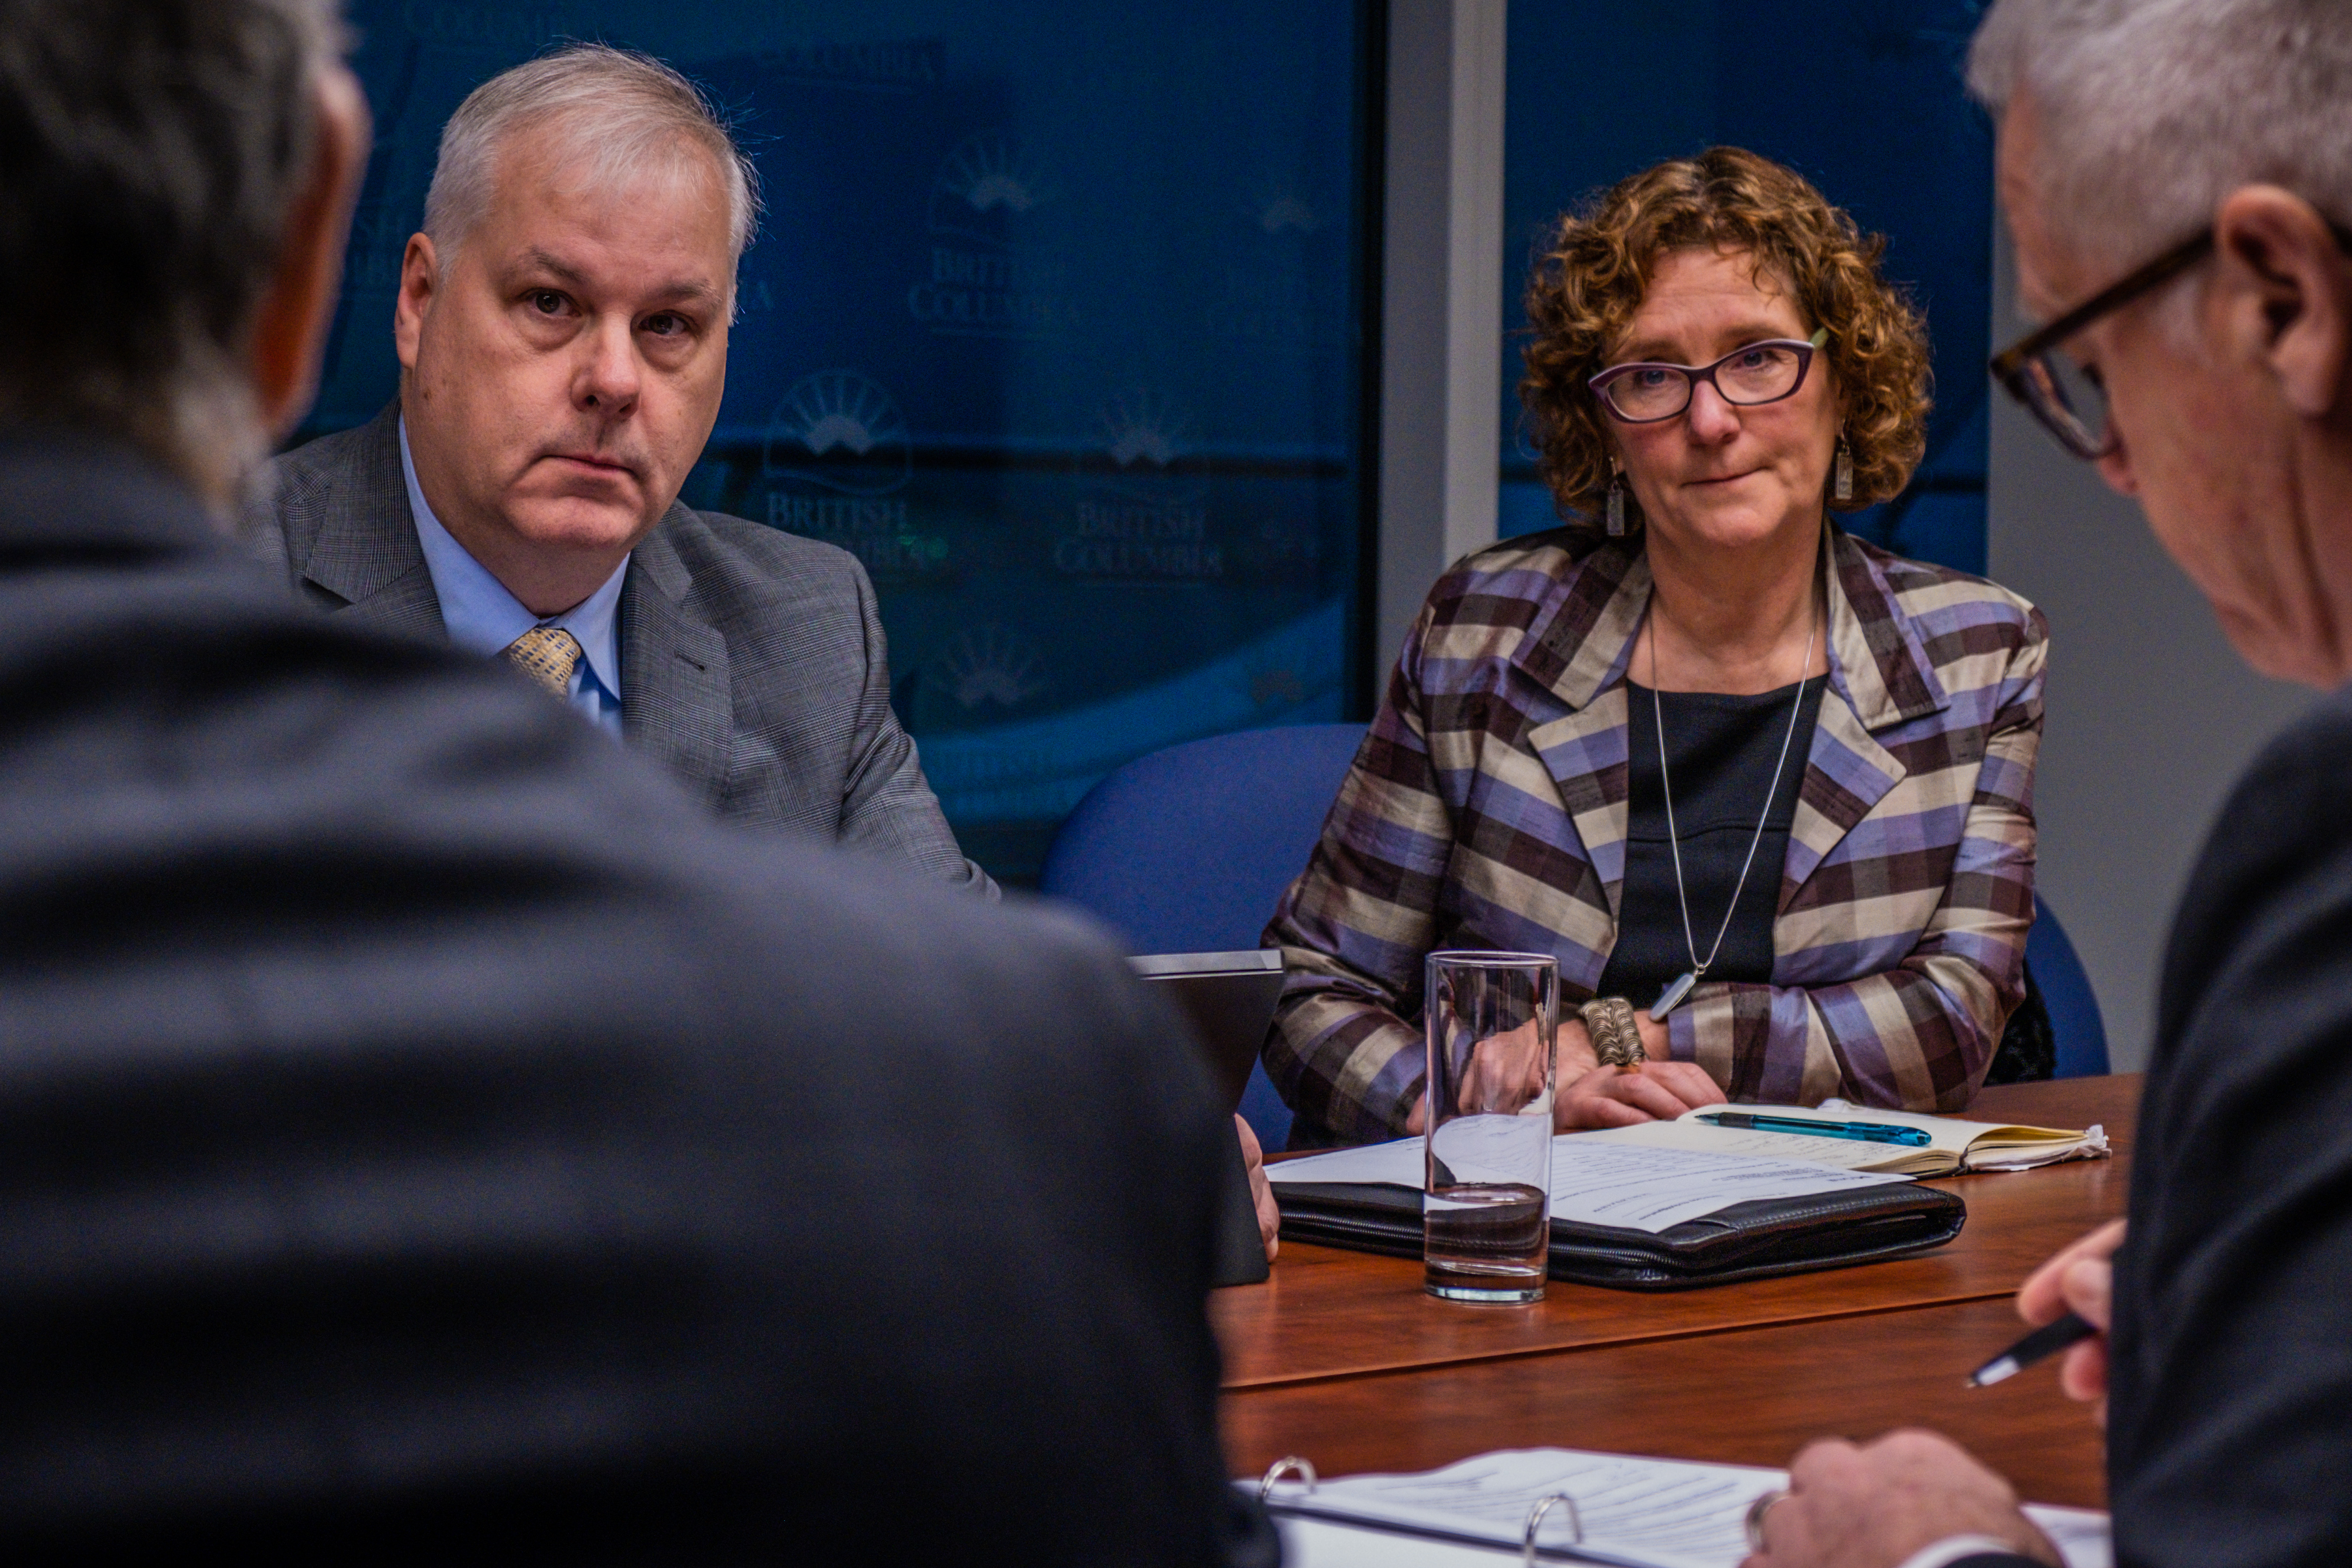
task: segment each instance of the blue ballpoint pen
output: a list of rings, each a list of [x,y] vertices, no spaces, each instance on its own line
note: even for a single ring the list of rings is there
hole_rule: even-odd
[[[1832,1138],[1921,1147],[1931,1144],[1931,1136],[1924,1130],[1885,1124],[1864,1122],[1819,1121],[1727,1111],[1701,1114],[1692,1119],[1727,1128]]]

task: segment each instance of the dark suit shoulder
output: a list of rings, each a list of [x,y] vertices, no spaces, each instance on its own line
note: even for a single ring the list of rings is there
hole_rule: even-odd
[[[820,597],[854,601],[870,592],[864,568],[853,554],[837,547],[726,513],[697,510],[680,507],[662,525],[701,592],[751,590],[787,585]]]
[[[2222,824],[2232,829],[2226,839],[2217,832],[2215,847],[2231,847],[2244,839],[2247,828],[2294,835],[2315,828],[2352,835],[2352,821],[2342,817],[2342,807],[2352,794],[2352,689],[2318,699],[2308,710],[2263,747],[2233,788],[2223,808]],[[2272,819],[2281,805],[2298,807],[2307,814],[2305,822],[2292,824]]]
[[[316,486],[379,459],[388,442],[392,454],[397,454],[397,422],[394,410],[388,409],[375,418],[361,425],[320,435],[272,458],[270,466],[280,486]]]
[[[673,751],[673,771],[710,789],[723,815],[744,825],[806,831],[839,843],[899,857],[957,884],[993,887],[962,854],[922,773],[914,744],[890,708],[887,640],[875,593],[860,561],[849,552],[728,514],[672,508],[632,560],[633,597],[625,597],[625,684],[634,658],[640,682],[664,671],[673,676],[667,694],[641,691],[640,712],[698,715],[709,732],[709,696],[691,697],[659,646],[690,622],[723,645],[727,734],[724,775],[710,774],[712,748]],[[714,663],[707,650],[696,668],[706,672]]]
[[[812,769],[837,786],[854,764],[843,749],[866,704],[866,686],[887,658],[880,642],[872,588],[856,557],[838,548],[727,514],[674,508],[638,552],[652,578],[725,637],[740,750],[747,724],[793,766]]]
[[[2289,900],[2317,858],[2352,845],[2352,693],[2338,693],[2319,702],[2265,745],[2231,788],[2194,866],[2169,938],[2159,1016],[2159,1038],[2179,1035],[2215,961],[2252,908]]]
[[[289,570],[300,575],[336,506],[352,507],[358,498],[347,493],[362,487],[373,492],[399,483],[398,416],[396,404],[362,425],[320,436],[274,458],[269,465],[266,499],[271,529],[281,544]]]
[[[2109,1454],[2118,1559],[2156,1568],[2228,1562],[2352,1562],[2352,1500],[2341,1485],[2342,1455],[2352,1446],[2352,1319],[2344,1307],[2352,1279],[2352,700],[2326,699],[2264,749],[2227,799],[2184,892],[2167,952],[2158,1039],[2138,1120],[2129,1232],[2117,1263]]]

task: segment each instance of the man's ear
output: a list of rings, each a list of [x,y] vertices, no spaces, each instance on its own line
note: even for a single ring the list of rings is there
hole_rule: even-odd
[[[249,364],[256,395],[273,441],[288,434],[310,405],[336,302],[349,226],[371,141],[369,110],[357,79],[339,63],[322,73],[313,87],[317,136],[311,165],[289,211],[276,273],[256,310]]]
[[[404,254],[394,321],[395,351],[404,374],[416,370],[424,324],[439,287],[441,260],[430,237],[422,232],[411,235]]]
[[[2326,218],[2303,198],[2274,185],[2252,185],[2233,192],[2220,207],[2214,225],[2230,331],[2242,350],[2268,363],[2290,405],[2307,417],[2319,418],[2343,411],[2348,397],[2344,377],[2352,360],[2352,262],[2337,246]]]

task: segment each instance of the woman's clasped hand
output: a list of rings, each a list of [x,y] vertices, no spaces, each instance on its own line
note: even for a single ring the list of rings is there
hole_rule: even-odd
[[[1692,1063],[1652,1058],[1631,1068],[1601,1067],[1584,1024],[1573,1018],[1562,1020],[1558,1030],[1553,1121],[1556,1131],[1569,1131],[1633,1125],[1651,1121],[1672,1120],[1702,1106],[1725,1103],[1725,1093],[1703,1069]],[[1462,1077],[1458,1095],[1461,1111],[1513,1114],[1532,1102],[1542,1090],[1541,1050],[1533,1024],[1477,1042]],[[1645,1049],[1665,1050],[1664,1029],[1640,1015]],[[1418,1134],[1426,1128],[1426,1097],[1414,1106],[1407,1125],[1408,1134]]]
[[[1664,1028],[1642,1013],[1637,1014],[1645,1050],[1656,1050],[1658,1057],[1627,1068],[1600,1065],[1588,1031],[1580,1020],[1564,1020],[1559,1030],[1558,1089],[1554,1103],[1554,1127],[1562,1131],[1633,1125],[1652,1121],[1675,1119],[1701,1106],[1726,1103],[1726,1095],[1713,1079],[1695,1063],[1662,1059],[1664,1049]]]

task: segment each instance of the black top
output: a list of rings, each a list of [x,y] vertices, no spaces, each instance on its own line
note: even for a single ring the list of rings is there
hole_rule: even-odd
[[[1617,939],[1596,994],[1625,997],[1644,1008],[1694,963],[1685,936],[1667,824],[1654,696],[1662,709],[1691,941],[1705,958],[1728,908],[1786,742],[1788,755],[1739,903],[1706,981],[1770,982],[1774,955],[1772,931],[1786,851],[1825,679],[1803,682],[1802,708],[1792,740],[1789,731],[1796,685],[1753,696],[1654,691],[1629,680],[1629,823]]]
[[[447,1554],[609,1564],[872,1562],[947,1539],[972,1563],[1204,1564],[1269,1536],[1242,1532],[1216,1433],[1218,1351],[1205,1315],[1226,1120],[1176,1017],[1077,920],[1000,907],[804,845],[727,832],[667,778],[492,661],[314,614],[233,552],[179,484],[121,448],[0,432],[0,1563],[190,1556],[379,1563]]]

